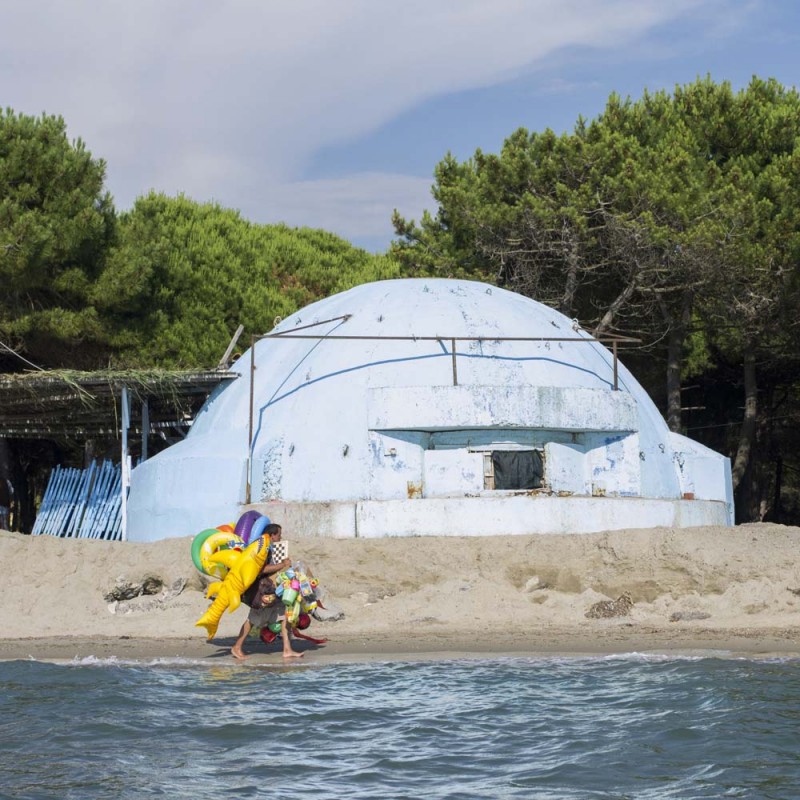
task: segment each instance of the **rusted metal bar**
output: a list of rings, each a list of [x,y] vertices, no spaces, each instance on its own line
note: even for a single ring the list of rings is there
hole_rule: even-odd
[[[304,330],[331,322],[340,321],[348,321],[352,315],[350,314],[343,315],[328,319],[293,328],[292,332]],[[271,334],[263,334],[257,338],[265,338],[269,337],[274,338],[287,338],[287,333],[281,332]],[[324,334],[313,338],[328,338]]]
[[[255,338],[293,339],[362,340],[417,341],[430,341],[439,342],[446,338],[452,341],[499,342],[515,341],[524,342],[575,342],[598,343],[608,342],[613,343],[641,343],[640,339],[629,337],[608,337],[594,338],[572,337],[497,337],[431,336],[354,335],[282,333],[278,334],[263,334]]]
[[[457,364],[456,343],[456,339],[451,339],[452,364],[453,378],[453,386],[458,385]]]

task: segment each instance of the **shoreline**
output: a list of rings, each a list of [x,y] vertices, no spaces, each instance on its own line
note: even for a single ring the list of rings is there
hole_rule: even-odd
[[[597,631],[562,629],[540,632],[526,640],[518,636],[503,635],[471,641],[457,634],[445,636],[414,636],[402,641],[385,636],[338,638],[334,630],[330,631],[331,640],[323,646],[295,640],[295,648],[305,654],[302,659],[283,661],[279,641],[269,646],[251,638],[244,647],[249,658],[241,662],[229,654],[235,637],[221,637],[210,642],[194,637],[119,637],[93,636],[35,637],[0,640],[0,661],[27,660],[60,663],[93,659],[143,662],[167,659],[191,661],[212,666],[287,666],[296,664],[321,666],[334,663],[415,662],[419,661],[480,660],[499,658],[593,658],[618,656],[738,658],[760,659],[781,658],[800,658],[800,629],[752,629],[735,631],[703,628],[675,630],[623,626],[616,623]],[[319,637],[328,634],[323,625],[318,625],[315,632]]]

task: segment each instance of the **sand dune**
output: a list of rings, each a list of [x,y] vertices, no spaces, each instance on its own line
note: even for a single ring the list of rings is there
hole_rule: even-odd
[[[395,657],[428,653],[575,653],[712,649],[737,652],[800,653],[800,562],[800,528],[758,524],[726,528],[628,530],[597,534],[367,540],[304,539],[286,530],[293,556],[309,565],[346,616],[339,621],[313,624],[310,633],[332,639],[327,648],[311,648],[310,658]],[[190,537],[148,544],[56,539],[0,532],[0,556],[4,569],[0,621],[0,658],[34,657],[190,655],[227,658],[227,650],[246,615],[246,607],[224,616],[217,638],[209,644],[194,623],[209,605],[203,596],[204,581],[190,562]],[[162,580],[164,593],[111,604],[103,597],[120,581],[140,582],[148,576]],[[628,592],[633,605],[627,616],[586,618],[592,605],[617,598]],[[279,650],[251,642],[257,660],[280,661]]]

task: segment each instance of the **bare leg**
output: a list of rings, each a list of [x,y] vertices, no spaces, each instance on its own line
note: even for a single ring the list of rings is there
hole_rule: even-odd
[[[296,651],[293,649],[291,641],[291,628],[287,625],[285,616],[281,620],[281,631],[283,643],[283,658],[298,657],[303,657],[304,653]]]
[[[243,624],[240,630],[239,635],[235,643],[231,649],[231,654],[235,659],[244,660],[247,658],[242,649],[243,644],[253,626],[247,619]]]

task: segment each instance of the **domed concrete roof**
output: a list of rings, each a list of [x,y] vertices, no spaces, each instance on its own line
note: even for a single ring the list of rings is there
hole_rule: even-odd
[[[286,318],[271,332],[320,338],[263,338],[232,367],[242,377],[217,389],[198,416],[187,438],[134,470],[129,512],[130,538],[157,538],[188,533],[235,518],[244,499],[249,472],[253,501],[277,499],[293,503],[386,498],[386,483],[374,476],[385,463],[376,451],[374,431],[396,431],[401,441],[411,431],[536,427],[527,417],[535,412],[548,420],[540,426],[567,431],[580,430],[581,413],[587,420],[617,398],[622,419],[628,403],[635,421],[621,426],[638,432],[642,497],[680,497],[679,481],[672,460],[668,428],[646,392],[620,363],[616,398],[612,397],[613,359],[609,351],[564,315],[529,298],[482,283],[447,279],[402,279],[365,284],[313,304]],[[450,425],[447,415],[465,404],[473,410],[455,413]],[[251,434],[251,363],[254,369]],[[559,412],[573,422],[558,424]],[[506,341],[515,337],[548,341]],[[452,350],[454,338],[456,353],[454,377]]]

